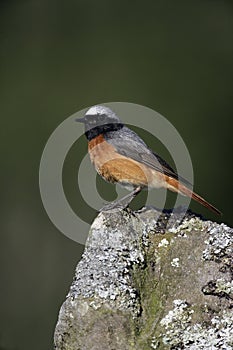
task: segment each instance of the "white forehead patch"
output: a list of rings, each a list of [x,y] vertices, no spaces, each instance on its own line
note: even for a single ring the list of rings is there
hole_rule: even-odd
[[[97,105],[92,107],[85,113],[88,115],[107,114],[112,114],[113,112],[107,107],[99,105]]]

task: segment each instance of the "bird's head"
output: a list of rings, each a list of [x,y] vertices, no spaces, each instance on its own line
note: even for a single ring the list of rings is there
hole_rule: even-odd
[[[105,106],[100,105],[96,105],[88,109],[83,118],[77,119],[75,120],[78,122],[84,123],[85,129],[85,133],[88,139],[90,139],[98,135],[108,131],[112,131],[120,129],[123,125],[121,121],[117,115],[109,108]]]

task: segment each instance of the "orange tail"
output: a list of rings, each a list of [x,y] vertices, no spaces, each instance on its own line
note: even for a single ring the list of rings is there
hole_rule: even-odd
[[[166,176],[166,181],[168,184],[168,188],[173,191],[178,192],[187,196],[193,199],[201,204],[213,212],[219,215],[222,215],[222,213],[215,207],[200,196],[192,191],[180,182],[177,180],[170,177]]]

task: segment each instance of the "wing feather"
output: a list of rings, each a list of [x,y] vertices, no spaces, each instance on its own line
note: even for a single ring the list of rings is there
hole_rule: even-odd
[[[113,146],[114,146],[118,153],[132,159],[166,175],[174,179],[179,180],[185,184],[191,186],[189,182],[177,174],[167,162],[158,155],[149,149],[142,139],[132,130],[124,126],[123,128],[117,131],[109,132],[105,135],[106,140]]]

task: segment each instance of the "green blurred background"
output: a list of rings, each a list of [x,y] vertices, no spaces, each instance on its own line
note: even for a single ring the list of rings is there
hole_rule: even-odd
[[[0,0],[0,74],[1,146],[1,223],[0,270],[1,275],[0,294],[0,349],[41,350],[51,349],[54,329],[59,310],[71,283],[76,265],[84,248],[60,233],[49,220],[41,202],[38,184],[38,172],[40,159],[45,143],[55,128],[66,118],[77,111],[97,103],[116,101],[132,102],[148,106],[165,116],[177,129],[182,136],[190,152],[194,167],[196,191],[205,196],[224,213],[223,221],[232,226],[232,180],[233,54],[233,1],[131,1],[49,0],[7,1]],[[75,157],[70,157],[66,170],[67,193],[73,194],[71,201],[75,198],[74,179],[76,175],[77,165],[72,163]],[[191,208],[213,219],[219,219],[192,202]],[[84,152],[87,144],[83,143],[77,150]],[[80,204],[76,198],[77,209]]]

